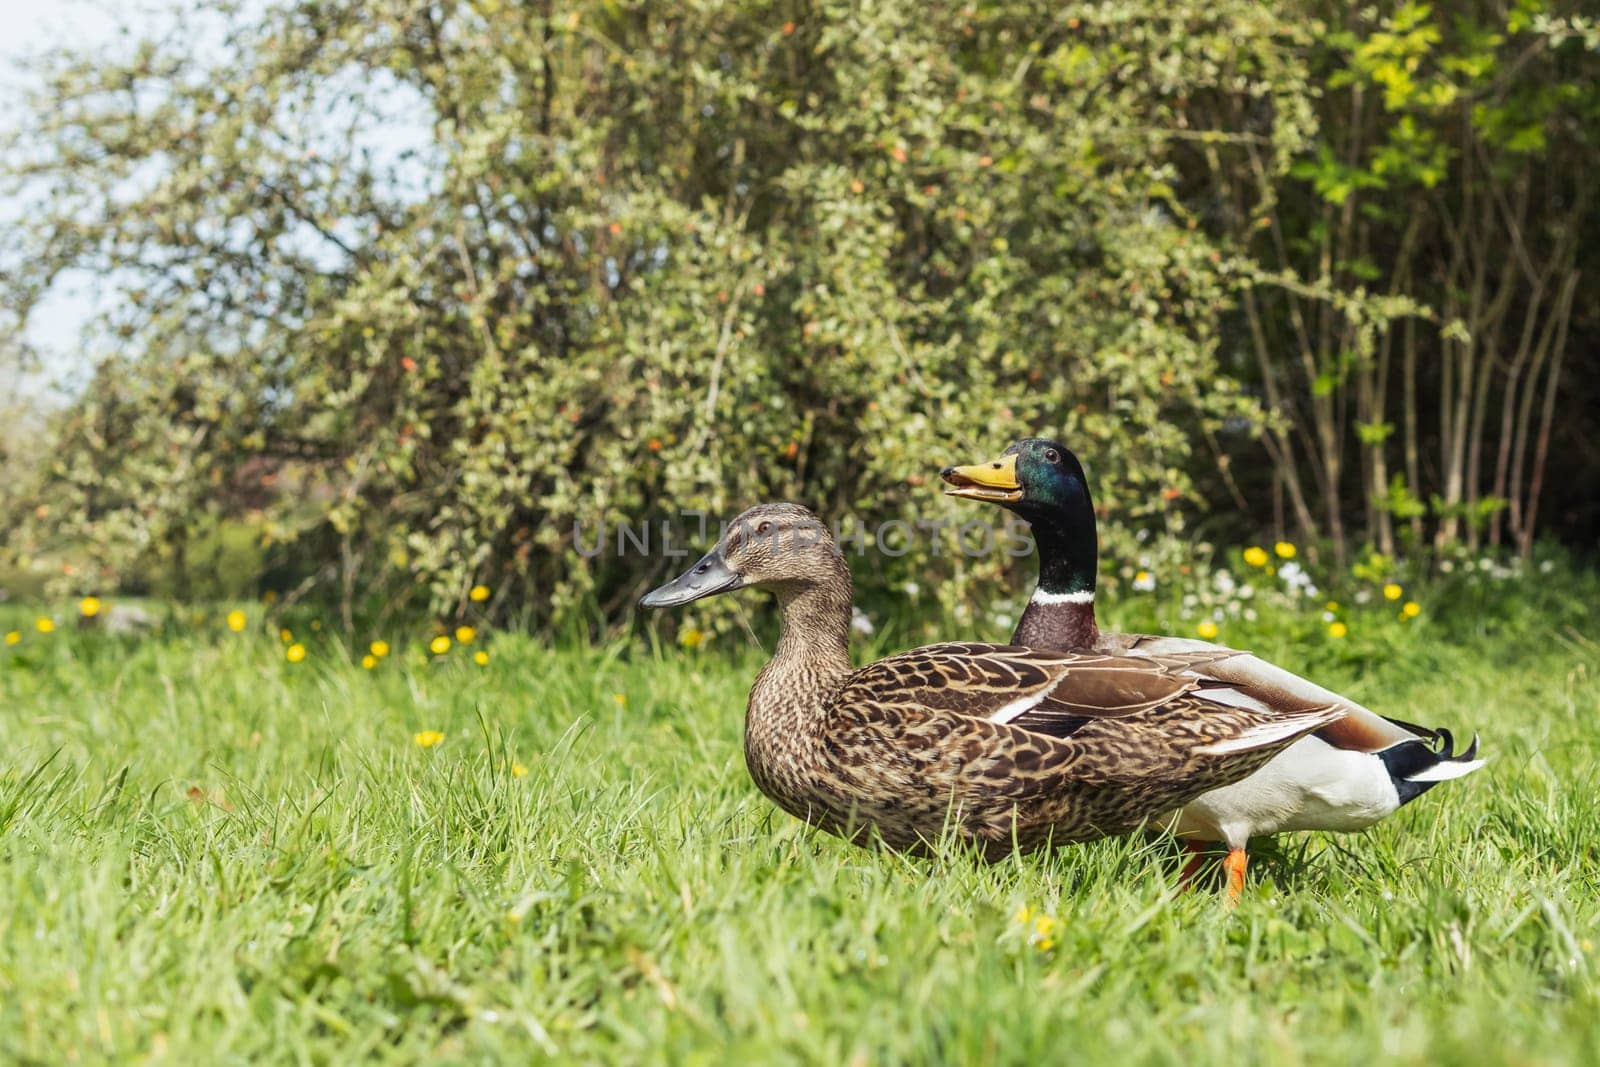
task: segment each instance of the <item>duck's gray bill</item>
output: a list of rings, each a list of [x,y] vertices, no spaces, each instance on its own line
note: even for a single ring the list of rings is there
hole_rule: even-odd
[[[738,588],[742,581],[741,576],[728,567],[719,550],[713,549],[685,573],[645,595],[639,602],[642,608],[661,608],[682,605],[723,591]]]

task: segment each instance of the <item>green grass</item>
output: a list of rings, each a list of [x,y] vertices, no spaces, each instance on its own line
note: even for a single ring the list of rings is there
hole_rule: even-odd
[[[413,644],[368,673],[324,643],[290,665],[275,638],[213,629],[127,641],[61,631],[0,650],[0,1061],[347,1062],[353,1059],[655,1061],[1224,1063],[1259,1062],[1593,1063],[1600,1059],[1597,717],[1596,649],[1568,625],[1519,617],[1509,638],[1493,621],[1409,631],[1405,642],[1334,657],[1258,628],[1261,649],[1395,715],[1484,731],[1489,769],[1437,789],[1376,830],[1353,837],[1294,835],[1261,852],[1241,908],[1226,915],[1212,892],[1173,896],[1174,849],[1164,842],[1123,838],[985,866],[956,850],[924,861],[856,850],[779,814],[750,784],[742,763],[739,723],[759,652],[621,646],[553,649],[521,636],[493,637],[491,664],[428,663]],[[1056,917],[1055,947],[1041,951],[1014,918],[1024,906]],[[433,750],[412,743],[426,728],[446,734]]]

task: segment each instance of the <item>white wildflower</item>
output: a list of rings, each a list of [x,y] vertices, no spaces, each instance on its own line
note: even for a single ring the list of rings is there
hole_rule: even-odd
[[[1278,570],[1279,577],[1290,590],[1316,595],[1310,576],[1298,562],[1291,560],[1283,563]]]
[[[869,636],[875,633],[875,626],[869,616],[858,606],[852,605],[851,630],[857,633]]]

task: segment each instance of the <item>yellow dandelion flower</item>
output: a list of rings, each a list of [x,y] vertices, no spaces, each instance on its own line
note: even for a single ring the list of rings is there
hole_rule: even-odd
[[[706,637],[703,631],[691,626],[686,628],[680,633],[679,642],[685,649],[694,649],[700,647]]]
[[[1274,552],[1278,557],[1286,560],[1295,558],[1297,551],[1296,546],[1292,543],[1284,541],[1279,541],[1274,546]]]
[[[1196,628],[1196,632],[1201,638],[1209,640],[1215,638],[1220,633],[1218,624],[1212,620],[1207,619],[1200,622]]]
[[[1032,909],[1026,906],[1021,906],[1013,917],[1013,921],[1019,925],[1028,925],[1032,920],[1034,913]]]
[[[478,666],[486,666],[489,662],[489,655],[486,651],[480,650],[474,653],[473,660]]]
[[[79,609],[82,616],[89,618],[97,616],[101,609],[101,601],[96,597],[91,595],[83,598],[80,602]]]
[[[38,632],[47,634],[53,632],[55,628],[55,624],[52,618],[46,617],[40,617],[36,619],[35,627]]]
[[[15,645],[21,642],[22,635],[19,631],[11,630],[6,633],[4,640],[7,645]]]
[[[1400,614],[1403,618],[1408,619],[1414,618],[1421,613],[1422,609],[1420,604],[1415,601],[1408,601],[1402,606]]]
[[[1397,600],[1402,596],[1403,590],[1399,584],[1393,583],[1387,583],[1382,590],[1383,596],[1388,600],[1393,601]]]
[[[523,919],[523,914],[519,911],[514,909],[507,912],[506,918],[508,923],[512,925],[517,925],[521,923]]]
[[[1250,546],[1244,550],[1243,555],[1244,562],[1251,566],[1260,567],[1266,564],[1268,557],[1264,549],[1258,546]]]
[[[1059,926],[1058,920],[1050,914],[1030,913],[1026,908],[1018,915],[1031,915],[1031,922],[1025,920],[1024,925],[1030,926],[1028,938],[1033,947],[1041,952],[1049,952],[1056,946],[1054,934]]]
[[[432,639],[429,645],[429,650],[436,655],[441,655],[447,653],[451,645],[451,638],[445,635],[439,635]]]
[[[415,744],[423,748],[432,748],[443,742],[445,736],[443,732],[435,730],[424,730],[416,733],[413,739]]]
[[[287,648],[285,654],[289,663],[298,663],[304,660],[306,656],[306,649],[304,645],[300,643],[294,643]]]
[[[521,778],[526,777],[528,773],[528,768],[520,762],[512,763],[511,770],[512,777]]]
[[[390,650],[388,643],[382,640],[374,640],[369,647],[369,652],[373,656],[380,659],[388,655]]]
[[[454,632],[456,641],[462,644],[469,644],[476,638],[476,630],[472,627],[467,625],[457,626]]]
[[[228,613],[226,617],[226,624],[231,631],[237,633],[243,631],[247,624],[247,615],[241,610],[235,610]]]
[[[293,636],[292,631],[287,628],[280,628],[279,635],[281,641],[286,644],[293,642]]]
[[[620,707],[625,706],[627,702],[627,699],[625,694],[621,692],[613,692],[613,701]]]
[[[377,658],[369,653],[363,656],[360,662],[363,668],[369,670],[374,669],[378,662]]]
[[[1332,637],[1337,639],[1346,637],[1348,630],[1348,626],[1343,621],[1336,621],[1329,624],[1328,629],[1328,634]]]
[[[1338,602],[1330,599],[1325,605],[1325,610],[1331,612],[1337,612],[1340,606]]]
[[[488,587],[482,584],[478,584],[473,586],[469,592],[469,600],[480,603],[486,601],[490,595],[490,591]]]

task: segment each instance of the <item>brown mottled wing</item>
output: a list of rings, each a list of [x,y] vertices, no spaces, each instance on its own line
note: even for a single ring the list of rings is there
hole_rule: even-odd
[[[1119,749],[1077,743],[950,711],[885,707],[873,701],[853,699],[848,685],[832,701],[828,736],[838,749],[826,786],[836,791],[828,807],[835,823],[849,826],[856,811],[867,808],[867,819],[893,847],[917,847],[951,829],[983,843],[985,853],[996,859],[1015,844],[1027,849],[1045,841],[1066,842],[1125,832],[1172,809],[1220,781],[1215,773],[1198,774],[1173,744],[1135,759],[1122,759]],[[1261,760],[1228,777],[1236,780]]]
[[[835,823],[844,824],[864,812],[889,843],[901,845],[936,833],[949,820],[990,843],[1048,837],[1064,841],[1124,831],[1186,803],[1196,795],[1243,778],[1295,738],[1326,723],[1331,712],[1282,716],[1251,706],[1215,702],[1204,694],[1208,683],[1180,676],[1174,663],[1063,653],[993,645],[940,645],[894,656],[856,672],[829,701],[825,732],[829,774],[813,784]],[[1056,734],[1070,720],[1080,725]]]
[[[943,710],[1058,737],[1068,736],[1092,720],[1127,717],[1151,710],[1202,687],[1201,682],[1180,672],[1215,656],[1146,657],[1052,652],[1015,646],[962,643],[948,643],[916,649],[884,659],[858,672],[849,683],[856,697],[901,706]]]
[[[1052,653],[1004,646],[972,643],[947,643],[915,649],[882,659],[856,672],[847,684],[857,698],[886,701],[898,705],[953,711],[977,718],[989,718],[993,711],[1015,700],[1042,697],[1058,685],[1062,668],[1078,657],[1070,653]]]

